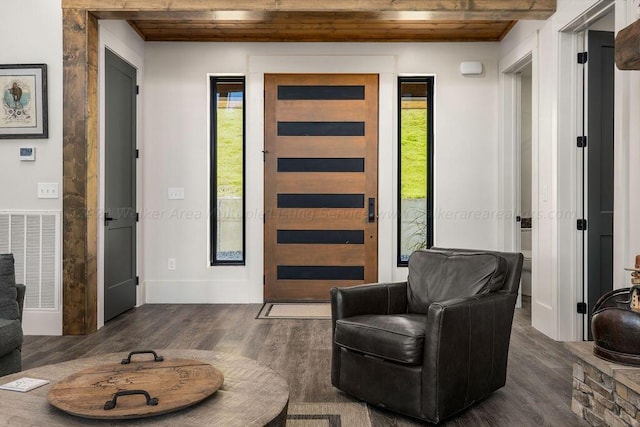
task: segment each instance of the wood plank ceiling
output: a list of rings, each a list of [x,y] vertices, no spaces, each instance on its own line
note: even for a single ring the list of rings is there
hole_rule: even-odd
[[[185,21],[164,20],[153,21],[135,20],[128,22],[145,41],[272,42],[435,42],[454,41],[459,42],[482,41],[500,41],[517,21],[513,20],[504,21],[494,20],[450,21],[412,20],[397,20],[381,18],[369,13],[295,12],[277,12],[266,14],[261,18],[240,20]]]
[[[63,0],[63,8],[88,10],[99,19],[126,19],[145,41],[304,42],[451,42],[500,41],[519,19],[546,19],[555,12],[557,0],[323,0],[142,0]]]

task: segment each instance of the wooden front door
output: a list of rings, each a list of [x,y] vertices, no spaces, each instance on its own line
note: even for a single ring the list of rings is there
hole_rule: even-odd
[[[378,127],[378,75],[297,75],[265,75],[265,301],[328,300],[331,287],[377,282],[377,177]]]

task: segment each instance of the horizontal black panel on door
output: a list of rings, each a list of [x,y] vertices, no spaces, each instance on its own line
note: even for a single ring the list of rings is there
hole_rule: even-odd
[[[364,244],[364,230],[277,230],[277,242],[280,244]]]
[[[365,136],[365,122],[278,122],[278,136]]]
[[[365,158],[278,158],[278,172],[365,172]]]
[[[306,86],[282,85],[278,87],[278,100],[365,100],[365,87],[360,85],[348,86],[342,86],[312,85]]]
[[[277,207],[280,208],[364,208],[364,194],[277,194]]]
[[[364,266],[277,266],[277,279],[280,280],[364,280]]]

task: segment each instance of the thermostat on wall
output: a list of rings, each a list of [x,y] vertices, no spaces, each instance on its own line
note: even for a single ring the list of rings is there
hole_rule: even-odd
[[[21,161],[34,161],[35,159],[35,147],[31,146],[29,147],[20,147],[20,154],[19,156]]]

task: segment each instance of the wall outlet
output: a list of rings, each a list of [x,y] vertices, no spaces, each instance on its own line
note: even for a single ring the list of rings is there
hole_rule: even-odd
[[[171,200],[180,200],[184,199],[184,188],[180,187],[171,187],[173,188],[168,188],[168,199]]]
[[[168,270],[172,270],[170,271],[176,270],[176,259],[174,258],[169,258],[168,261]]]
[[[37,197],[41,199],[46,198],[51,199],[55,199],[59,198],[58,183],[37,183]]]

